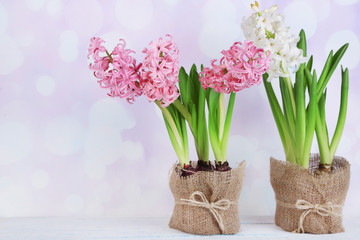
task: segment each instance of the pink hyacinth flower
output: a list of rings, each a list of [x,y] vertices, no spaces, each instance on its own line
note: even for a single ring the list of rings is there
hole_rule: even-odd
[[[210,87],[214,89],[214,91],[221,93],[227,93],[236,92],[241,90],[261,83],[261,77],[269,67],[270,61],[270,52],[267,56],[263,49],[257,48],[254,45],[251,41],[245,41],[243,44],[239,42],[234,43],[229,50],[223,50],[222,53],[224,55],[221,59],[219,64],[215,64],[216,60],[211,61],[212,68],[204,68],[200,75],[200,80],[204,89]]]
[[[99,55],[100,53],[104,53],[106,50],[104,46],[101,46],[102,43],[104,43],[104,39],[103,41],[102,39],[97,37],[93,37],[90,42],[90,45],[88,49],[88,53],[87,58],[88,58],[92,57],[93,59],[98,60],[100,59]]]
[[[126,42],[121,39],[119,44],[115,48],[109,56],[104,46],[100,45],[105,42],[102,39],[94,37],[91,41],[88,51],[88,57],[93,59],[93,63],[90,64],[90,69],[94,71],[95,77],[99,79],[98,82],[102,88],[108,88],[109,92],[108,95],[112,97],[118,97],[126,99],[129,103],[133,103],[137,97],[142,95],[142,90],[140,82],[140,72],[139,70],[141,66],[136,64],[136,60],[131,55],[134,51],[125,48]]]
[[[176,85],[178,81],[178,75],[180,67],[179,64],[179,51],[171,35],[166,35],[165,39],[159,38],[157,42],[153,41],[149,44],[149,47],[144,49],[143,51],[146,55],[141,68],[142,78],[143,94],[147,97],[149,101],[160,101],[163,107],[166,107],[177,99],[180,94]]]

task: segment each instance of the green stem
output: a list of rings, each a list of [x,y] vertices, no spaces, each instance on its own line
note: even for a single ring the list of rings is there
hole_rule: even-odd
[[[214,116],[214,114],[209,112],[209,133],[210,141],[215,158],[216,162],[220,161],[222,160],[222,156],[220,147],[220,143],[215,126],[216,122],[215,124],[216,118],[210,116]]]
[[[220,142],[223,137],[224,132],[225,116],[225,97],[224,93],[220,93],[219,102],[219,136]]]
[[[293,113],[296,120],[296,110],[295,112],[296,106],[295,101],[294,90],[291,82],[291,78],[288,76],[289,77],[285,77],[285,81],[287,85],[289,91],[291,104],[292,104]],[[289,74],[288,72],[287,70],[287,74]]]
[[[182,141],[179,132],[173,119],[170,113],[167,109],[162,107],[160,102],[159,101],[155,101],[156,105],[159,107],[167,121],[168,121],[170,127],[172,131],[179,146],[182,146]]]
[[[173,104],[176,108],[178,110],[188,123],[190,129],[193,134],[194,134],[193,124],[192,117],[188,110],[186,108],[180,101],[181,100],[177,99],[173,102]]]
[[[234,105],[236,94],[233,92],[231,92],[229,100],[227,109],[225,122],[224,127],[224,132],[223,136],[221,140],[221,149],[223,158],[222,160],[223,164],[226,160],[227,162],[227,153],[228,141],[229,137],[230,129],[231,124],[232,116]]]
[[[222,158],[219,134],[219,124],[220,120],[219,115],[219,103],[220,95],[217,91],[216,93],[212,88],[208,88],[207,93],[208,116],[209,136],[212,149],[215,156],[216,163],[217,162],[222,160]]]
[[[189,165],[189,161],[188,150],[187,144],[185,145],[184,143],[185,149],[185,151],[183,151],[176,140],[173,132],[171,129],[167,120],[163,115],[165,123],[173,148],[177,155],[181,166],[183,169],[184,165],[184,164]]]
[[[110,53],[106,50],[105,51],[106,53],[109,58],[111,63],[113,63],[113,59],[111,55],[112,54],[108,54]]]

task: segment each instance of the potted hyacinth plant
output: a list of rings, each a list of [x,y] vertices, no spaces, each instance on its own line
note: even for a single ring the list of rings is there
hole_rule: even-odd
[[[125,40],[121,40],[111,53],[107,51],[103,45],[104,40],[94,37],[91,41],[87,57],[92,60],[90,67],[102,88],[109,89],[109,97],[118,97],[133,103],[138,96],[145,95],[150,102],[155,102],[162,112],[167,130],[173,147],[180,163],[173,168],[170,178],[170,187],[175,199],[175,207],[169,225],[171,227],[185,232],[208,235],[217,234],[235,234],[239,229],[238,202],[244,174],[245,161],[236,168],[231,169],[227,163],[226,154],[232,114],[234,106],[235,92],[259,84],[262,75],[268,69],[270,56],[261,49],[257,48],[249,41],[242,44],[237,42],[228,50],[222,52],[224,56],[218,65],[212,60],[212,68],[206,68],[199,74],[194,64],[188,75],[184,68],[179,67],[179,51],[173,39],[169,34],[164,38],[159,38],[158,42],[153,41],[143,51],[145,57],[142,63],[138,63],[132,55],[134,51],[126,48]],[[198,158],[198,162],[190,162],[189,154],[187,125],[193,136]],[[214,166],[209,159],[209,137],[216,160]],[[230,95],[227,110],[225,115],[225,93]],[[207,120],[205,114],[206,102],[209,114]]]
[[[202,102],[206,99],[208,111],[208,129],[211,145],[215,158],[215,167],[210,167],[205,171],[199,172],[186,178],[180,178],[174,170],[170,178],[170,187],[173,193],[176,204],[169,226],[186,232],[206,235],[223,234],[234,234],[239,231],[240,225],[238,210],[238,200],[242,186],[245,167],[245,160],[232,170],[227,161],[226,154],[232,116],[235,100],[236,92],[261,83],[261,76],[268,69],[270,56],[261,49],[255,47],[252,42],[247,41],[243,43],[236,42],[227,50],[222,51],[223,56],[217,65],[216,60],[211,61],[212,68],[202,67],[201,75],[186,76],[183,71],[180,78],[180,89],[184,78],[195,78],[197,82],[195,89],[200,88]],[[225,107],[225,94],[230,94],[226,109]],[[185,98],[181,92],[182,100],[186,102]],[[210,165],[202,163],[204,167]],[[201,113],[205,109],[201,108]]]
[[[143,62],[138,63],[132,55],[136,52],[126,48],[126,42],[122,38],[111,53],[102,45],[105,41],[97,37],[92,38],[90,44],[88,51],[88,58],[92,60],[89,66],[98,80],[100,87],[109,90],[108,96],[125,99],[131,104],[135,102],[136,98],[143,95],[147,98],[149,102],[153,102],[158,106],[162,113],[164,120],[172,145],[177,155],[182,172],[182,176],[186,176],[195,172],[195,170],[189,169],[190,165],[187,131],[185,119],[187,119],[191,129],[194,133],[200,130],[206,131],[206,124],[199,124],[199,128],[193,127],[193,118],[186,107],[185,102],[181,101],[186,98],[180,96],[179,90],[177,86],[180,67],[179,64],[179,50],[171,35],[166,35],[165,38],[159,38],[157,42],[153,41],[142,51],[145,55]],[[195,138],[195,143],[201,142],[195,146],[205,147],[204,151],[198,151],[199,159],[203,158],[208,159],[208,149],[206,149],[206,140],[200,141]],[[184,86],[183,82],[180,85],[182,90],[191,89],[191,86]],[[201,116],[205,115],[198,111]],[[180,72],[184,72],[183,67]],[[186,79],[184,81],[191,82]]]
[[[278,8],[276,6],[260,11],[258,3],[252,4],[254,13],[243,21],[242,28],[247,39],[254,41],[255,45],[271,53],[271,63],[268,71],[263,76],[265,89],[284,149],[286,162],[281,161],[271,158],[270,167],[271,183],[275,193],[277,203],[275,217],[275,223],[285,230],[300,233],[334,233],[343,231],[342,222],[342,207],[345,200],[349,184],[350,167],[345,158],[334,156],[343,131],[346,116],[348,89],[348,69],[341,69],[342,81],[340,110],[337,124],[331,142],[329,138],[325,115],[326,86],[347,48],[347,43],[334,54],[332,50],[319,77],[314,69],[312,71],[313,55],[307,61],[307,52],[305,32],[301,31],[298,37],[289,32],[290,28],[285,25],[284,17],[277,12]],[[310,154],[314,133],[316,133],[320,154]],[[281,96],[282,108],[274,92],[272,82],[279,81]],[[290,70],[296,72],[294,83],[291,81]]]
[[[216,169],[224,171],[231,169],[227,161],[227,150],[228,140],[232,116],[235,100],[236,92],[261,83],[261,76],[268,68],[270,61],[270,54],[265,54],[264,49],[256,48],[250,40],[243,43],[237,42],[232,45],[229,50],[222,50],[223,56],[217,65],[215,59],[211,61],[212,68],[203,68],[200,79],[203,88],[207,90],[206,96],[209,115],[209,132],[210,140],[216,161]],[[226,112],[225,111],[225,93],[230,95]]]

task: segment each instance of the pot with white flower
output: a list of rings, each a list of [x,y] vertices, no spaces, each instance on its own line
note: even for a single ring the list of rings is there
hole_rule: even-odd
[[[219,234],[235,234],[239,229],[240,225],[238,209],[238,200],[241,190],[245,167],[245,161],[232,170],[227,163],[226,154],[231,120],[235,97],[235,92],[260,83],[260,77],[268,69],[269,56],[249,42],[242,44],[236,42],[229,51],[223,51],[224,56],[221,60],[219,65],[215,65],[213,60],[213,69],[204,68],[200,76],[194,64],[188,76],[184,69],[179,67],[179,51],[171,36],[167,35],[164,39],[160,37],[157,42],[151,42],[148,48],[143,51],[146,55],[143,63],[137,64],[136,59],[131,56],[135,52],[125,48],[125,40],[121,41],[110,54],[102,44],[103,40],[99,38],[92,38],[88,55],[93,61],[90,66],[101,87],[110,90],[108,96],[124,98],[132,104],[138,96],[145,95],[150,102],[155,102],[162,112],[167,130],[173,147],[177,155],[179,162],[173,169],[170,178],[170,187],[175,199],[175,205],[169,226],[188,233],[208,235]],[[198,158],[198,162],[190,162],[189,154],[187,130],[186,121],[193,136]],[[209,136],[216,160],[214,166],[209,160]],[[225,115],[225,108],[224,93],[230,94],[228,108]],[[207,126],[205,111],[206,102],[208,103],[209,113]]]
[[[316,71],[312,70],[313,56],[306,63],[306,40],[304,31],[297,37],[289,32],[289,27],[285,26],[284,19],[277,11],[277,6],[262,11],[258,10],[260,6],[256,3],[251,6],[256,13],[245,19],[242,26],[246,38],[253,41],[257,47],[261,47],[272,53],[272,60],[268,72],[263,76],[264,84],[270,105],[285,152],[286,163],[272,158],[270,167],[271,183],[275,193],[276,201],[275,223],[285,230],[300,233],[334,233],[343,231],[342,220],[342,207],[344,203],[349,185],[350,167],[346,159],[334,155],[344,128],[347,106],[348,84],[348,69],[342,71],[342,84],[340,110],[337,125],[332,140],[329,141],[328,132],[325,117],[326,86],[349,44],[345,44],[335,54],[331,51],[319,78],[317,76]],[[282,104],[281,108],[270,81],[275,78],[279,78]],[[310,154],[314,131],[316,133],[320,154]],[[295,69],[296,73],[295,83],[293,84],[289,75],[289,68]],[[306,88],[308,92],[308,101],[306,105]]]

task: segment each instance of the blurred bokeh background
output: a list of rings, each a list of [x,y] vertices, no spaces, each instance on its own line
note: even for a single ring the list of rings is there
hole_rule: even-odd
[[[9,1],[1,0],[0,5],[0,217],[27,216],[100,215],[135,216],[170,216],[174,202],[168,186],[168,171],[177,160],[168,137],[161,115],[154,104],[141,97],[132,105],[121,99],[107,97],[105,90],[99,88],[96,80],[88,69],[87,50],[90,38],[100,35],[106,42],[106,46],[111,49],[121,37],[126,39],[129,48],[135,50],[139,62],[144,56],[141,52],[150,41],[169,33],[173,36],[180,49],[180,62],[188,71],[192,63],[209,65],[211,59],[220,57],[220,50],[227,49],[235,41],[245,40],[240,25],[243,17],[251,14],[250,1],[240,0],[113,0],[109,1],[83,0],[23,0]],[[345,216],[360,216],[360,192],[357,185],[360,181],[360,113],[359,109],[360,71],[360,0],[311,0],[277,1],[259,1],[261,7],[279,6],[293,32],[297,34],[301,28],[305,29],[308,40],[308,52],[314,55],[315,66],[320,72],[329,51],[349,42],[350,46],[341,64],[350,69],[350,85],[348,115],[345,129],[337,154],[346,157],[352,165],[351,185],[344,211]],[[243,160],[247,161],[246,178],[240,200],[241,215],[273,215],[275,207],[274,195],[269,180],[269,156],[285,160],[282,147],[264,89],[262,85],[237,93],[228,151],[228,160],[233,167]],[[340,71],[338,68],[328,88],[327,114],[330,132],[334,130],[338,112],[340,88]],[[196,160],[195,148],[191,145],[191,159]]]

